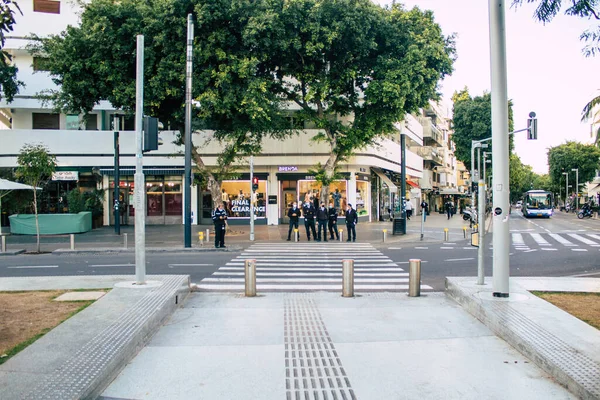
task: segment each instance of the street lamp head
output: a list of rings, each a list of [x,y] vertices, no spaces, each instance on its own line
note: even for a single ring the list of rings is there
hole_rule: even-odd
[[[578,168],[572,168],[572,171],[578,171]]]
[[[490,146],[486,143],[487,144],[481,144],[481,148],[484,149],[489,147]]]
[[[535,118],[536,117],[536,113],[532,111],[532,112],[529,113],[529,117],[531,118]]]

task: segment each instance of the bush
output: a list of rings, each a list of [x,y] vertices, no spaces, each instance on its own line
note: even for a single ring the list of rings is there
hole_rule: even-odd
[[[72,189],[67,195],[68,208],[70,213],[78,213],[86,210],[85,203],[84,195],[77,189]]]

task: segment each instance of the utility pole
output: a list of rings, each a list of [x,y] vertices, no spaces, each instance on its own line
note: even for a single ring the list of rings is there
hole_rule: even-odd
[[[251,155],[250,158],[250,214],[250,241],[254,241],[255,240],[254,233],[255,235],[254,224],[254,204],[253,206],[254,200],[255,192],[252,186],[254,181],[253,178],[253,155]]]
[[[191,248],[191,186],[192,182],[191,173],[191,149],[192,145],[191,134],[192,85],[192,70],[193,48],[194,28],[192,14],[190,13],[187,20],[187,43],[186,66],[186,89],[185,112],[185,173],[184,196],[184,248]]]
[[[569,174],[570,173],[566,172],[561,173],[566,176],[565,194],[565,210],[566,212],[566,207],[568,203],[568,182]]]
[[[578,193],[579,188],[578,185],[578,168],[574,168],[571,170],[576,172],[576,205],[575,209],[577,212],[579,208]]]
[[[407,225],[405,204],[406,198],[406,150],[405,135],[400,133],[401,145],[401,207],[402,213],[401,211],[401,216],[403,220],[402,230],[402,234],[406,234],[406,225]]]
[[[493,211],[494,215],[493,256],[493,297],[509,297],[509,253],[510,247],[509,224],[509,146],[507,77],[506,54],[505,9],[505,0],[489,0],[491,75],[492,135],[494,145],[492,150],[493,156]]]
[[[136,167],[134,179],[135,185],[134,192],[135,196],[135,259],[136,281],[136,285],[146,285],[146,279],[145,234],[146,194],[145,179],[143,171],[143,134],[142,130],[143,112],[144,67],[144,35],[137,35],[136,66],[136,114],[135,118],[136,138]]]
[[[120,198],[120,159],[119,132],[119,127],[118,125],[119,119],[117,114],[115,114],[113,119],[114,141],[114,206],[115,228],[115,233],[120,235],[120,207],[121,205],[119,200]]]

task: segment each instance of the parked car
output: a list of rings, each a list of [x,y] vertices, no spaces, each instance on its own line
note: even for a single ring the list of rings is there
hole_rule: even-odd
[[[517,209],[521,209],[522,207],[522,202],[520,199],[518,202],[517,200],[516,207]]]

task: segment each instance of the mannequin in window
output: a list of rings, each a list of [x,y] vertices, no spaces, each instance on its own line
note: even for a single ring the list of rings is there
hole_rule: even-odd
[[[339,189],[335,189],[335,192],[331,194],[332,198],[333,198],[334,206],[337,209],[341,208],[340,207],[340,201],[342,197],[341,192],[340,194]]]

